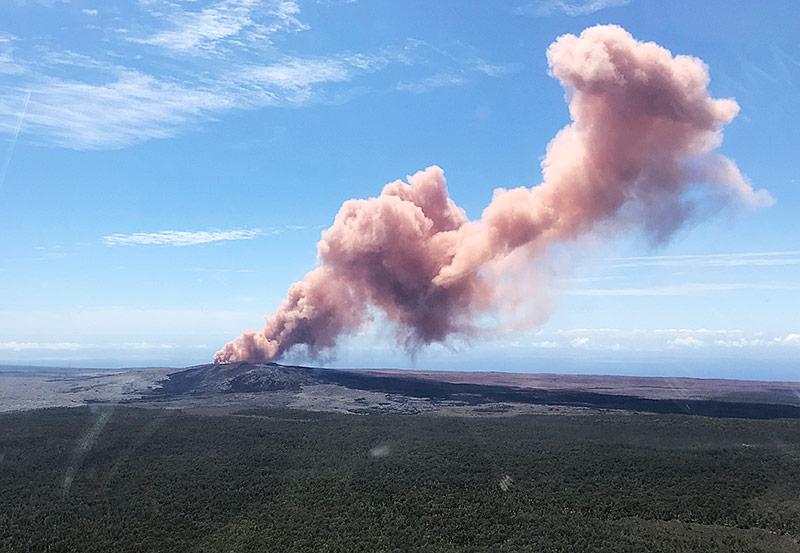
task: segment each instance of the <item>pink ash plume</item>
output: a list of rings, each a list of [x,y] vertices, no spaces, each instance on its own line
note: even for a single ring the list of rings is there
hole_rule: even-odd
[[[512,253],[525,255],[532,263],[554,244],[569,241],[601,228],[605,232],[640,229],[657,241],[666,239],[685,222],[694,205],[686,193],[701,187],[705,198],[740,201],[753,206],[771,205],[772,199],[765,190],[755,191],[731,160],[712,152],[722,143],[722,128],[736,116],[739,108],[733,99],[712,99],[708,92],[709,77],[706,65],[698,58],[673,54],[656,44],[638,42],[621,27],[611,25],[588,28],[578,37],[564,34],[548,48],[547,57],[552,73],[567,91],[572,122],[551,140],[543,163],[543,183],[532,188],[496,189],[480,220],[473,221],[449,198],[442,170],[436,166],[385,186],[378,198],[346,201],[318,245],[319,267],[289,288],[288,296],[259,332],[247,331],[215,354],[215,362],[272,361],[297,345],[306,345],[311,356],[334,347],[339,335],[353,333],[370,322],[369,308],[379,308],[397,327],[400,340],[409,350],[457,334],[473,334],[475,317],[491,308],[503,293],[497,282],[497,266]]]

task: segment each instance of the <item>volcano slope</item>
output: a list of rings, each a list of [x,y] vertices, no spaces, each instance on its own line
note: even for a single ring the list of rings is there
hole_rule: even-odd
[[[232,406],[273,406],[356,413],[399,413],[440,412],[446,414],[516,414],[528,412],[601,411],[658,413],[759,419],[800,418],[800,384],[747,382],[743,381],[592,376],[523,375],[519,374],[384,370],[345,370],[239,362],[241,363],[200,365],[172,373],[155,388],[140,399],[143,405],[206,408]]]

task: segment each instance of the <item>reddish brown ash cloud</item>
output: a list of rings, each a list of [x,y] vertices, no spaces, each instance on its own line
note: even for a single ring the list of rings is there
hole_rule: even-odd
[[[654,43],[638,42],[622,28],[610,25],[587,28],[579,37],[564,34],[551,45],[546,54],[552,72],[568,93],[571,122],[551,140],[543,163],[543,183],[532,188],[496,189],[480,220],[473,221],[449,198],[442,169],[435,166],[385,186],[378,198],[345,201],[332,226],[323,232],[318,247],[319,266],[289,288],[288,296],[259,332],[247,331],[215,354],[215,362],[275,360],[296,345],[306,345],[311,355],[335,347],[339,335],[353,333],[370,322],[369,308],[378,308],[397,328],[401,342],[410,349],[458,334],[473,334],[475,318],[501,300],[497,266],[512,253],[534,262],[552,246],[600,229],[605,233],[639,229],[658,241],[666,239],[685,222],[694,205],[686,193],[701,188],[703,197],[761,206],[773,203],[766,190],[755,191],[731,160],[713,152],[722,142],[722,128],[736,116],[739,108],[734,100],[710,98],[708,69],[700,59],[674,55]]]

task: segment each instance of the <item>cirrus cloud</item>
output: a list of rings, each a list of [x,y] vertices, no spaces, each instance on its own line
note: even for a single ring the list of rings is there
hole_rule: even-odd
[[[150,233],[114,234],[107,235],[102,238],[106,245],[113,246],[150,245],[187,246],[218,242],[244,240],[250,240],[265,233],[263,229],[241,229],[221,231],[162,231]]]
[[[120,148],[145,141],[176,136],[194,126],[212,121],[231,111],[300,107],[327,103],[335,104],[370,90],[385,90],[397,82],[397,74],[386,76],[383,83],[367,77],[394,66],[406,80],[395,89],[417,94],[445,86],[464,85],[474,78],[499,78],[516,70],[518,65],[476,60],[474,54],[454,56],[424,41],[409,39],[403,44],[388,44],[368,52],[346,51],[334,52],[292,47],[290,39],[298,31],[310,31],[310,26],[300,20],[300,6],[295,0],[199,0],[188,2],[141,0],[135,9],[120,10],[113,1],[102,10],[83,10],[78,24],[86,28],[88,39],[76,41],[69,24],[36,45],[29,36],[15,36],[0,33],[0,133],[13,134],[23,100],[30,92],[30,101],[21,134],[39,144],[82,150]],[[85,26],[87,14],[98,24]]]
[[[607,8],[620,7],[630,4],[632,0],[588,0],[576,1],[554,0],[541,0],[517,7],[514,11],[518,14],[523,15],[552,16],[559,13],[570,16],[577,16],[588,15]]]

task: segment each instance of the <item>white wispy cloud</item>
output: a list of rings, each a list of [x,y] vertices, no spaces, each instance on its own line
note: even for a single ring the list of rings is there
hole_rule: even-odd
[[[164,350],[173,348],[175,344],[140,342],[106,343],[102,344],[96,343],[60,342],[24,342],[9,341],[5,342],[0,342],[0,350],[5,351],[75,351],[105,349],[122,350]]]
[[[380,70],[383,58],[349,55],[344,57],[307,59],[287,58],[279,63],[260,66],[252,65],[222,73],[218,80],[190,85],[159,79],[151,75],[119,67],[111,68],[107,83],[97,84],[40,76],[26,86],[31,95],[23,130],[46,136],[57,145],[79,149],[116,148],[147,140],[173,136],[186,127],[199,121],[213,119],[222,111],[288,105],[297,106],[324,99],[324,94],[315,88],[326,84],[348,82],[359,73]],[[0,87],[0,131],[12,132],[19,109],[19,93],[14,87]],[[92,63],[78,55],[66,57],[62,54],[53,59],[52,63],[68,63],[90,67]]]
[[[673,339],[669,341],[669,344],[673,346],[683,347],[698,348],[705,346],[705,342],[693,336],[686,336],[684,337],[678,337]]]
[[[209,118],[212,113],[232,106],[232,99],[227,95],[212,91],[186,87],[172,82],[158,80],[153,76],[130,70],[120,70],[112,80],[104,84],[91,84],[48,77],[41,77],[27,85],[31,95],[23,130],[41,133],[57,144],[80,149],[124,146],[131,143],[153,138],[163,138],[173,135],[176,129],[200,118]],[[14,103],[14,90],[7,87],[2,90],[4,100],[0,101],[0,128],[7,128]]]
[[[621,332],[617,329],[603,328],[575,328],[573,329],[559,329],[555,331],[555,335],[566,335],[585,334],[589,333],[606,334],[616,333]]]
[[[0,74],[13,75],[21,74],[25,71],[24,67],[15,61],[13,56],[15,36],[0,32]]]
[[[274,86],[285,89],[296,89],[305,88],[311,85],[323,82],[339,82],[348,80],[351,75],[350,69],[344,62],[334,59],[292,59],[284,62],[270,65],[245,67],[240,73],[247,81],[258,84]]]
[[[401,82],[396,85],[396,90],[411,92],[417,94],[425,93],[440,88],[454,86],[459,86],[464,84],[468,81],[465,76],[449,73],[440,73],[438,74],[424,78],[418,81],[408,82]]]
[[[382,70],[389,62],[388,58],[382,55],[369,56],[358,54],[349,54],[341,56],[313,58],[284,58],[278,62],[266,65],[248,65],[228,73],[225,81],[231,83],[229,92],[254,106],[272,106],[307,104],[324,98],[323,86],[339,83],[348,83],[361,74]]]
[[[516,71],[517,65],[488,62],[472,53],[456,56],[423,41],[408,40],[404,45],[388,45],[369,53],[350,51],[317,55],[303,47],[304,55],[285,45],[292,33],[311,29],[301,19],[300,6],[295,0],[194,0],[186,3],[169,0],[140,0],[137,5],[96,30],[104,35],[102,47],[87,48],[85,41],[76,42],[70,37],[57,37],[33,49],[29,42],[0,32],[0,133],[13,133],[21,101],[30,90],[30,102],[21,134],[36,143],[79,149],[119,148],[144,141],[175,136],[196,125],[215,120],[228,111],[338,103],[366,89],[357,81],[395,64],[420,75],[396,86],[401,91],[420,93],[447,86],[463,85],[475,77],[498,77]],[[112,10],[83,9],[84,14],[105,22]],[[17,55],[17,43],[28,49]]]
[[[531,347],[549,349],[560,347],[557,342],[550,340],[546,340],[542,341],[536,341],[531,343]]]
[[[237,230],[215,231],[163,231],[151,233],[114,234],[104,236],[102,240],[109,246],[153,245],[186,246],[226,241],[249,240],[265,233],[262,229],[235,229]]]
[[[585,336],[581,336],[565,342],[561,342],[556,340],[542,340],[529,342],[521,340],[515,340],[509,343],[499,345],[499,347],[504,348],[524,349],[528,348],[550,350],[568,350],[573,349],[599,351],[622,351],[631,348],[619,343],[608,343],[600,341],[595,341]]]
[[[639,334],[670,335],[692,335],[725,336],[741,336],[745,331],[740,329],[712,329],[700,328],[696,329],[676,328],[668,328],[670,329],[635,330],[634,333]]]
[[[573,296],[693,296],[742,290],[747,291],[763,290],[770,291],[781,291],[800,290],[800,284],[780,282],[776,283],[685,283],[673,285],[646,287],[609,288],[597,289],[580,289],[570,290],[564,293]]]
[[[718,339],[714,341],[714,344],[721,347],[730,348],[743,348],[761,346],[767,343],[763,338],[748,338],[742,337],[735,339]]]
[[[479,72],[492,77],[498,77],[507,74],[517,72],[522,68],[521,64],[514,63],[506,64],[492,64],[480,59],[475,62],[474,69]]]
[[[525,4],[516,8],[515,13],[522,15],[527,15],[548,16],[560,13],[572,16],[588,15],[604,9],[624,6],[630,4],[632,0],[589,0],[577,1],[555,0],[540,0],[531,3]]]
[[[36,4],[48,7],[52,7],[56,4],[63,3],[69,3],[71,0],[15,0],[17,4],[23,5],[30,4]]]
[[[79,67],[111,72],[117,69],[124,72],[124,68],[117,68],[112,64],[95,59],[90,56],[67,49],[61,50],[53,50],[41,52],[39,59],[42,66],[49,67],[53,67],[61,65],[75,68]]]
[[[132,42],[150,45],[181,52],[202,53],[214,52],[227,41],[234,41],[256,43],[269,41],[269,36],[281,30],[305,30],[309,28],[297,19],[300,10],[296,1],[286,0],[261,2],[260,0],[225,0],[197,10],[184,9],[188,7],[192,7],[192,3],[177,4],[170,2],[147,2],[148,8],[163,20],[167,28],[145,37],[127,37]],[[265,21],[259,20],[254,12],[260,13]]]
[[[492,63],[480,58],[460,58],[438,49],[423,41],[410,41],[409,47],[413,50],[421,48],[431,50],[443,58],[448,60],[457,67],[458,71],[443,71],[414,80],[406,80],[396,84],[394,89],[417,94],[421,94],[442,88],[466,85],[477,76],[501,77],[519,71],[523,66],[518,63],[508,63],[502,64]],[[413,57],[408,58],[403,54],[401,57],[406,63],[413,64]]]
[[[260,309],[236,311],[205,309],[168,309],[132,308],[108,306],[104,307],[78,307],[69,309],[0,311],[0,335],[3,341],[13,341],[21,343],[56,342],[75,342],[74,336],[89,336],[88,341],[93,343],[110,342],[138,342],[161,343],[165,336],[175,336],[176,329],[191,329],[190,336],[194,339],[210,340],[214,343],[262,320]],[[187,333],[178,333],[181,338],[185,338]]]
[[[677,349],[703,350],[710,353],[728,350],[750,350],[754,352],[770,351],[774,353],[781,351],[792,351],[785,348],[800,348],[800,333],[776,334],[771,335],[761,332],[750,332],[740,329],[674,328],[636,329],[585,328],[546,330],[540,329],[534,334],[538,339],[530,342],[518,339],[511,343],[509,347],[538,349],[544,347],[556,350],[568,351],[572,349],[612,352],[656,352]]]
[[[736,267],[786,265],[800,265],[800,251],[791,250],[789,251],[777,251],[688,255],[652,256],[647,256],[616,258],[612,263],[611,267],[618,268],[643,267],[696,267],[700,268],[711,267]]]
[[[185,246],[217,242],[253,239],[260,236],[272,236],[282,234],[286,232],[311,229],[316,230],[325,226],[311,226],[291,224],[278,227],[269,227],[250,229],[241,229],[205,231],[163,231],[148,233],[132,233],[128,234],[118,233],[103,236],[101,240],[109,246],[130,245],[158,245]],[[236,272],[253,272],[248,269],[240,269]],[[218,272],[219,268],[209,269]],[[191,269],[197,271],[202,269]]]

